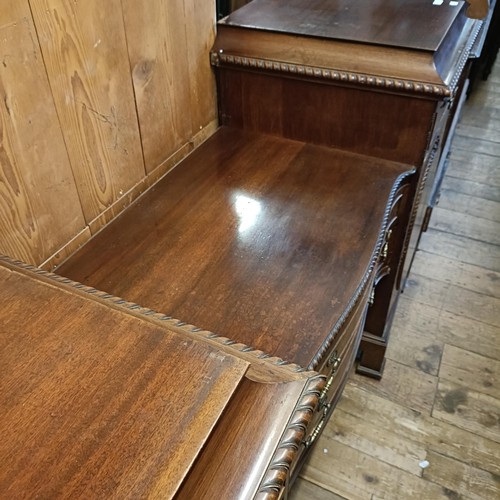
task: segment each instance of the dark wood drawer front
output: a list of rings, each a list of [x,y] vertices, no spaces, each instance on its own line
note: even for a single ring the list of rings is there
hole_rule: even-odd
[[[372,289],[371,282],[359,299],[357,304],[346,321],[341,333],[326,354],[322,363],[318,368],[319,372],[327,377],[327,383],[321,395],[315,418],[313,419],[312,428],[306,440],[306,444],[312,444],[322,427],[327,421],[340,392],[353,364],[359,341],[363,331],[364,322],[368,305],[369,292]]]

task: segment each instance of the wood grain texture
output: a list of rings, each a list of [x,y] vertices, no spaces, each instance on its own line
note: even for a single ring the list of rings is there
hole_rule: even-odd
[[[476,292],[459,287],[453,284],[448,284],[441,281],[428,278],[423,279],[415,273],[408,281],[408,285],[405,291],[411,299],[424,304],[439,307],[444,310],[464,317],[469,318],[495,326],[500,326],[500,319],[498,316],[498,312],[500,305],[500,299],[481,293]]]
[[[469,215],[483,218],[490,221],[500,222],[500,202],[486,199],[464,193],[457,192],[450,189],[446,189],[441,191],[438,207]]]
[[[216,9],[214,0],[208,0],[201,2],[194,0],[185,0],[184,5],[186,17],[186,34],[188,42],[188,59],[190,79],[190,87],[191,105],[190,110],[193,134],[205,127],[210,122],[217,118],[217,99],[214,74],[210,65],[209,53],[214,43],[216,31],[215,20]]]
[[[36,264],[41,264],[76,234],[83,232],[82,239],[87,240],[91,235],[84,227],[84,219],[70,165],[57,117],[28,5],[24,2],[4,1],[0,10],[0,251]]]
[[[464,498],[468,498],[478,500],[490,500],[496,498],[498,493],[498,483],[499,479],[496,475],[478,468],[469,465],[441,454],[433,452],[429,452],[428,459],[430,466],[423,471],[423,477],[431,481],[442,485],[451,491],[455,491]]]
[[[203,341],[218,350],[240,358],[251,364],[246,375],[250,380],[261,383],[277,383],[305,379],[317,374],[313,371],[307,371],[295,364],[286,362],[282,359],[233,340],[184,322],[122,298],[44,270],[0,255],[0,261],[3,266],[14,271],[30,276],[36,275],[37,279],[45,283],[54,284],[77,296],[90,297],[106,307],[123,312],[159,327],[166,327],[172,331],[194,340]]]
[[[272,137],[223,128],[170,174],[136,205],[59,269],[57,273],[115,294],[306,367],[311,363],[357,293],[372,265],[394,182],[408,168],[401,165]]]
[[[453,24],[460,12],[460,6],[444,4],[438,8],[429,3],[423,4],[417,1],[407,0],[358,0],[354,10],[349,0],[309,0],[306,4],[301,0],[277,0],[270,2],[263,0],[254,0],[250,5],[235,12],[222,22],[226,25],[260,29],[267,31],[300,34],[308,37],[359,42],[372,46],[381,46],[402,47],[433,52],[439,49],[443,38]],[[429,22],[422,22],[422,18]]]
[[[340,0],[333,1],[315,0],[305,3],[301,1],[279,1],[269,2],[256,0],[220,22],[217,42],[212,53],[213,62],[217,65],[270,72],[293,77],[306,76],[310,79],[369,87],[402,93],[416,93],[438,97],[453,95],[481,24],[467,19],[462,10],[463,4],[435,6],[418,2],[381,1],[371,2],[358,1],[354,10],[350,3]],[[398,22],[406,29],[395,29]],[[425,9],[430,9],[433,13],[425,16]]]
[[[0,496],[14,498],[20,496],[65,497],[172,497],[204,444],[246,371],[248,363],[187,339],[164,328],[154,326],[126,314],[11,270],[0,266],[0,299],[2,303],[0,349],[2,376],[0,387],[1,431],[0,455],[2,463],[0,474]]]
[[[328,490],[322,488],[308,481],[301,478],[298,478],[294,483],[292,488],[288,496],[288,500],[312,500],[310,499],[319,500],[344,500],[346,499]]]
[[[454,210],[450,210],[438,207],[434,209],[429,227],[440,231],[468,237],[472,239],[490,243],[500,246],[500,222],[489,220],[485,218],[467,214],[462,214],[458,221]]]
[[[419,248],[428,252],[442,256],[447,257],[491,270],[495,272],[500,272],[500,248],[496,245],[486,242],[479,242],[463,236],[446,233],[430,229],[422,235]]]
[[[486,201],[500,202],[500,186],[494,184],[495,181],[492,174],[490,175],[486,172],[482,172],[486,179],[479,182],[468,180],[461,175],[468,175],[467,173],[466,164],[462,170],[463,174],[458,172],[457,173],[456,164],[454,164],[453,171],[449,173],[446,183],[447,188],[456,192],[480,198]],[[491,183],[487,180],[491,177]],[[451,176],[456,175],[456,178]]]
[[[304,468],[303,476],[308,480],[317,484],[325,489],[329,489],[340,495],[352,500],[369,500],[373,498],[394,499],[401,498],[402,490],[407,498],[449,499],[449,494],[442,487],[368,455],[355,449],[336,442],[333,438],[325,435],[321,441],[321,446],[317,446],[313,451],[309,461]],[[328,452],[324,452],[325,448]]]
[[[355,379],[347,385],[337,409],[361,418],[366,417],[365,425],[368,429],[357,432],[366,432],[370,429],[382,428],[393,433],[392,439],[386,441],[387,455],[400,447],[399,439],[414,441],[416,448],[423,448],[429,451],[433,451],[496,474],[500,474],[500,464],[496,458],[500,449],[500,445],[494,441],[460,428],[404,406],[395,402],[388,401],[384,396],[380,396],[358,385]],[[333,419],[330,432],[327,426],[325,432],[336,433],[337,427]],[[343,438],[347,440],[348,434]],[[333,447],[332,453],[336,451]]]
[[[151,2],[138,2],[130,0],[122,0],[127,43],[141,133],[142,144],[147,172],[151,172],[160,165],[171,155],[190,140],[193,134],[193,126],[191,112],[191,89],[192,85],[188,49],[189,44],[196,44],[196,40],[188,40],[186,36],[186,26],[188,22],[184,3],[164,0],[155,0]]]
[[[92,0],[85,2],[65,2],[61,0],[31,0],[30,3],[48,76],[87,223],[91,221],[127,191],[145,175],[126,44],[120,0],[114,0],[104,3]]]
[[[443,310],[440,306],[436,307],[409,300],[403,296],[399,303],[398,314],[394,321],[394,335],[404,343],[408,337],[421,337],[423,345],[427,340],[431,346],[433,341],[438,345],[449,344],[478,354],[500,358],[500,346],[496,340],[496,327],[482,322],[460,316]],[[410,353],[406,354],[406,360],[416,358],[429,353]],[[397,351],[404,350],[402,345]],[[469,335],[472,330],[474,335]],[[431,364],[434,366],[435,361]]]
[[[421,475],[420,461],[425,459],[427,454],[425,445],[417,443],[409,437],[398,436],[396,440],[391,427],[381,427],[375,435],[372,429],[366,422],[362,416],[349,413],[337,407],[333,417],[335,424],[326,428],[323,435],[331,438],[337,442],[341,443],[417,476]]]
[[[430,414],[432,410],[438,380],[436,376],[429,375],[419,369],[415,369],[387,358],[384,370],[384,376],[381,381],[360,377],[355,380],[357,384],[387,399],[423,413]]]
[[[498,383],[498,365],[500,358],[498,311],[500,257],[497,244],[431,228],[424,236],[414,263],[414,283],[401,297],[393,325],[389,355],[403,368],[393,373],[395,380],[388,384],[391,373],[387,369],[381,383],[369,383],[355,375],[348,384],[336,409],[341,418],[331,420],[317,444],[316,457],[303,472],[303,478],[322,488],[349,498],[438,498],[443,494],[448,498],[498,498],[500,494],[500,443]],[[469,215],[486,220],[495,220],[499,198],[498,179],[498,155],[489,156],[465,149],[454,149],[452,144],[451,162],[443,186],[449,193],[446,209],[454,211],[456,200],[455,219],[448,230],[459,227],[463,211],[475,210]],[[478,87],[485,94],[479,99],[475,93],[465,105],[463,121],[488,130],[498,128],[500,115],[492,113],[490,88],[495,94],[499,81],[489,80]],[[432,391],[419,393],[416,404],[427,402],[427,409],[415,407],[411,394],[401,398],[406,385],[418,384],[424,367],[435,373]],[[411,455],[400,456],[402,445],[411,450],[425,450],[429,466],[417,475],[393,474],[403,464],[407,472],[419,463],[405,461]],[[399,483],[398,491],[385,483],[388,476]],[[322,465],[323,449],[328,449],[329,464]],[[360,469],[373,481],[368,484]],[[380,434],[386,437],[381,447]],[[327,435],[336,438],[325,441]],[[395,362],[389,359],[388,368]],[[418,393],[419,387],[409,391]],[[382,470],[382,478],[375,472]]]
[[[432,416],[437,419],[486,438],[494,441],[500,444],[500,400],[481,392],[478,392],[470,388],[464,383],[452,382],[445,380],[440,380],[436,396],[436,401],[433,409]]]
[[[277,499],[279,492],[270,491],[268,495],[259,496],[259,487],[268,467],[279,472],[282,480],[287,476],[278,469],[283,468],[288,469],[287,462],[290,457],[303,450],[300,440],[292,441],[286,427],[290,427],[305,438],[305,429],[312,417],[312,413],[304,414],[299,421],[294,422],[292,417],[298,401],[300,410],[300,399],[305,387],[305,381],[297,381],[284,384],[258,384],[244,379],[230,406],[224,414],[216,427],[208,445],[204,448],[177,497],[183,500],[190,500],[194,498],[237,498],[245,499],[262,498]],[[274,452],[277,451],[277,460],[272,464]]]
[[[315,144],[319,144],[377,157],[405,162],[419,167],[423,162],[436,105],[434,101],[365,91],[355,88],[336,87],[308,81],[275,77],[271,75],[237,71],[227,68],[219,68],[219,93],[221,120],[222,124],[282,136]]]
[[[480,355],[450,345],[446,345],[444,350],[439,372],[439,378],[465,385],[469,388],[500,400],[500,389],[496,383],[500,373],[500,361],[493,358]]]

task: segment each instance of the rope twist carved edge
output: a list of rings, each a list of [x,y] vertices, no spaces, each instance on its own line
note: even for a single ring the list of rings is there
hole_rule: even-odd
[[[222,346],[228,347],[235,352],[235,356],[239,352],[248,354],[257,360],[263,361],[270,364],[292,373],[307,372],[304,368],[296,364],[284,360],[278,357],[271,355],[247,345],[217,334],[208,330],[204,330],[188,323],[179,320],[167,315],[139,305],[108,293],[61,276],[0,254],[0,261],[15,268],[21,269],[46,278],[54,282],[71,287],[91,296],[108,302],[126,311],[130,311],[137,315],[156,321],[161,322],[169,326],[182,330],[189,334],[194,334],[201,339],[207,339],[216,342]]]
[[[223,52],[213,52],[211,55],[211,61],[213,66],[238,66],[255,69],[285,73],[291,75],[308,77],[373,87],[438,96],[439,97],[450,97],[453,93],[453,89],[445,85],[435,85],[423,82],[383,77],[376,75],[365,74],[324,68],[306,65],[295,64],[265,59],[227,54]]]
[[[361,296],[365,290],[370,280],[371,275],[375,267],[385,239],[385,234],[389,221],[390,213],[392,209],[396,194],[405,179],[415,174],[416,170],[413,169],[400,175],[396,180],[391,190],[386,207],[378,239],[369,265],[365,273],[361,282],[348,305],[343,312],[341,316],[310,364],[307,369],[313,370],[318,366],[331,345],[334,339],[356,306]]]
[[[261,481],[255,498],[259,500],[275,500],[279,498],[281,493],[284,488],[289,477],[290,468],[299,454],[300,448],[306,437],[307,429],[313,418],[315,410],[319,402],[320,395],[326,383],[326,378],[323,376],[316,376],[309,379],[301,395],[293,413],[282,436],[279,444]]]

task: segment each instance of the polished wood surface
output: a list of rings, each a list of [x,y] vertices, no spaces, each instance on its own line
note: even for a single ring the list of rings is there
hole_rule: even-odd
[[[500,359],[499,326],[500,294],[500,249],[498,240],[500,217],[500,96],[500,70],[497,64],[487,82],[480,82],[466,104],[452,146],[450,164],[443,185],[441,199],[417,253],[408,286],[401,298],[394,322],[392,339],[387,352],[387,364],[383,379],[377,382],[355,375],[350,379],[335,412],[302,474],[304,482],[295,484],[291,496],[293,500],[357,499],[378,498],[473,498],[488,500],[500,498],[500,430],[497,417],[500,412],[498,374]],[[424,469],[418,465],[423,460],[429,460],[429,466]]]
[[[419,0],[358,0],[354,3],[350,0],[310,0],[306,2],[302,0],[254,0],[231,15],[222,22],[228,25],[297,34],[328,39],[337,39],[431,51],[436,51],[464,5],[462,1],[454,3],[444,2],[439,5]]]
[[[304,390],[304,380],[285,384],[258,384],[244,379],[231,405],[221,418],[209,442],[194,465],[176,498],[186,500],[197,498],[228,498],[240,499],[259,498],[258,491],[266,467],[270,463],[289,422],[291,412]],[[279,452],[278,463],[285,463],[292,452],[292,447],[303,452],[304,446],[299,440],[295,442],[286,440]],[[304,431],[307,420],[312,418],[312,414],[305,414],[293,423],[295,428],[301,435],[303,441],[306,437]],[[278,498],[279,493],[270,491],[268,498]]]
[[[419,166],[423,161],[436,108],[434,101],[363,90],[356,88],[332,87],[321,83],[294,79],[285,79],[275,75],[261,74],[239,71],[229,68],[219,68],[219,81],[220,113],[222,124],[250,131],[266,133],[377,157]]]
[[[5,498],[35,497],[56,498],[117,498],[172,497],[181,483],[246,372],[248,363],[172,332],[63,289],[55,283],[49,284],[0,264],[0,325],[0,352],[2,371],[0,390],[0,461],[0,497]]]
[[[95,238],[58,270],[60,274],[118,295],[303,366],[308,366],[356,293],[370,267],[381,231],[389,196],[398,177],[409,170],[407,166],[263,135],[248,134],[236,129],[223,128],[170,174],[130,210]]]
[[[50,285],[55,283],[59,287],[76,295],[90,298],[106,307],[122,312],[158,327],[163,328],[194,340],[204,342],[217,350],[242,359],[250,364],[245,376],[253,381],[261,383],[277,383],[293,381],[315,376],[317,372],[305,370],[298,365],[270,355],[243,343],[233,341],[225,337],[184,322],[122,298],[72,280],[59,275],[19,261],[15,261],[6,256],[0,256],[0,261],[3,266],[16,272],[23,273],[29,276],[36,274],[38,280]]]
[[[0,252],[51,270],[117,215],[216,129],[216,106],[215,83],[210,64],[209,52],[215,37],[215,0],[200,2],[185,0],[179,10],[170,0],[132,1],[111,0],[104,5],[96,1],[68,2],[57,0],[32,0],[19,2],[4,0],[0,11]]]
[[[468,69],[468,60],[482,23],[466,18],[464,3],[378,2],[347,2],[255,0],[219,23],[219,33],[212,52],[212,62],[217,69],[219,96],[219,111],[222,124],[389,159],[413,164],[417,170],[407,194],[403,210],[397,215],[399,227],[385,250],[392,252],[391,259],[382,262],[366,324],[359,367],[365,373],[380,378],[392,319],[401,283],[405,282],[421,233],[425,229],[428,217],[428,199],[452,119],[455,114]]]

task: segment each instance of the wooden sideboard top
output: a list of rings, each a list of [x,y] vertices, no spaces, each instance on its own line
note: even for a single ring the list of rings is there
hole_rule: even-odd
[[[248,363],[207,346],[70,292],[26,274],[4,267],[0,262],[0,361],[2,373],[0,381],[0,497],[7,498],[29,497],[34,498],[95,498],[160,496],[168,499],[176,492],[245,374]]]
[[[329,39],[353,41],[363,43],[430,51],[438,50],[444,38],[464,5],[464,1],[452,2],[447,1],[435,5],[432,0],[310,0],[254,0],[220,22],[226,25],[288,33]]]
[[[288,470],[297,460],[304,448],[303,443],[312,432],[320,394],[325,385],[325,377],[312,372],[303,372],[294,380],[271,375],[266,383],[252,380],[247,362],[215,349],[203,342],[194,342],[181,332],[172,331],[167,325],[151,323],[151,311],[136,315],[139,307],[109,295],[0,255],[0,361],[2,365],[0,384],[0,461],[0,497],[4,498],[207,498],[276,498],[284,487]]]
[[[418,94],[434,98],[441,98],[454,95],[458,82],[482,23],[466,17],[467,6],[464,2],[433,4],[432,0],[254,0],[219,22],[217,38],[212,51],[212,63],[217,66],[239,67],[247,71],[259,71],[292,78],[315,79],[342,85],[368,87],[393,93]]]
[[[324,344],[332,339],[334,329],[367,281],[379,243],[389,200],[396,181],[408,171],[408,166],[275,137],[222,128],[120,217],[98,234],[58,270],[60,274],[122,297],[305,367],[314,368],[313,360]]]

